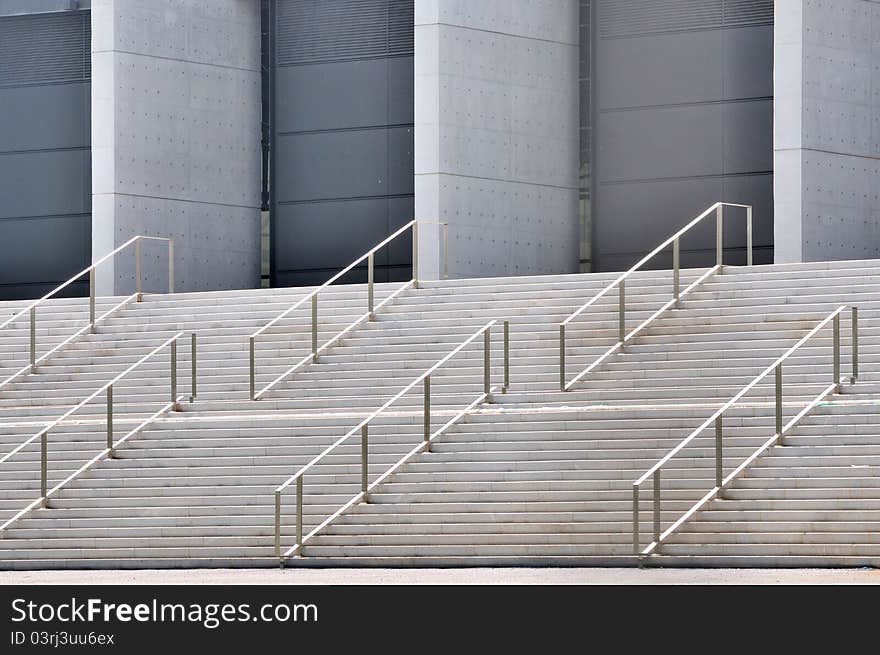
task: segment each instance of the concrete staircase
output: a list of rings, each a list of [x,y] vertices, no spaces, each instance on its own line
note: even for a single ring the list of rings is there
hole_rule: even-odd
[[[144,296],[31,375],[0,393],[0,445],[5,453],[177,330],[198,332],[199,396],[193,404],[158,421],[35,512],[13,525],[0,541],[0,566],[8,568],[193,566],[274,566],[272,496],[275,487],[489,320],[511,320],[511,391],[472,413],[444,437],[314,539],[290,565],[632,564],[631,483],[839,303],[858,303],[862,320],[862,382],[854,389],[868,396],[880,362],[880,262],[838,263],[732,268],[710,279],[572,392],[559,392],[558,323],[615,277],[609,274],[425,282],[402,295],[324,355],[257,402],[247,400],[247,336],[311,289]],[[305,481],[305,528],[316,525],[359,491],[360,445],[354,441],[323,461]],[[421,393],[412,393],[371,426],[371,481],[422,439]],[[433,427],[438,427],[480,393],[482,353],[477,343],[454,359],[432,379]],[[104,447],[103,406],[98,403],[50,437],[50,478],[58,481]],[[772,434],[771,385],[762,385],[729,418],[725,466],[729,471]],[[669,523],[703,494],[712,476],[711,436],[707,434],[666,478],[663,521]],[[570,377],[600,355],[617,337],[617,298],[611,293],[568,331]],[[786,413],[789,417],[831,380],[830,333],[816,339],[786,366]],[[156,358],[116,392],[118,424],[130,426],[167,401],[167,358]],[[267,383],[308,351],[308,311],[274,328],[258,346],[258,387]],[[39,452],[35,447],[0,465],[0,515],[9,516],[35,496]],[[321,303],[321,341],[340,331],[366,309],[364,286],[333,286]],[[628,283],[628,319],[632,328],[670,298],[670,272],[645,272]],[[728,554],[702,540],[701,517],[680,534],[693,537],[703,564],[728,561]],[[685,562],[694,557],[677,538],[650,561]],[[287,495],[283,509],[283,547],[294,545],[293,496]],[[837,428],[839,399],[809,421],[828,415],[828,434]],[[493,375],[500,382],[500,329],[493,334]],[[0,335],[5,352],[15,352],[18,335]],[[190,366],[186,348],[179,361],[182,389]],[[398,287],[391,284],[378,287],[377,303]],[[683,286],[705,271],[684,271]],[[58,323],[73,320],[59,307]]]

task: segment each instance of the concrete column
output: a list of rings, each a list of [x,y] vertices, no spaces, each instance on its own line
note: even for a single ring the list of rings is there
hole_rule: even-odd
[[[415,214],[420,223],[420,276],[427,279],[439,276],[441,249],[439,223],[449,223],[449,277],[571,273],[578,271],[579,245],[578,177],[578,4],[576,0],[482,0],[478,4],[453,0],[415,0]]]
[[[775,128],[774,149],[776,209],[775,246],[776,262],[864,259],[880,257],[880,195],[876,192],[880,178],[880,131],[877,127],[880,110],[880,76],[880,53],[874,44],[880,21],[880,3],[873,0],[776,0]]]
[[[260,2],[252,0],[92,0],[92,150],[93,194],[92,247],[95,260],[139,233],[175,239],[175,290],[184,291],[258,287],[260,279]],[[130,293],[133,288],[134,252],[99,270],[98,293]],[[167,259],[164,246],[144,245],[144,291],[167,290]]]

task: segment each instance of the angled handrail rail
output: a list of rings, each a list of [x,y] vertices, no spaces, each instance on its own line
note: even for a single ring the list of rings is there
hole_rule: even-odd
[[[73,407],[15,448],[0,459],[0,466],[39,438],[40,442],[40,496],[0,526],[0,536],[11,525],[37,507],[46,507],[48,499],[74,479],[105,457],[112,457],[115,449],[141,431],[155,419],[171,410],[178,410],[180,401],[187,395],[177,396],[177,342],[186,332],[179,332],[153,349]],[[48,490],[48,433],[96,398],[106,392],[107,412],[106,417],[107,447],[88,462],[52,488]],[[114,439],[113,402],[113,386],[165,348],[170,346],[170,366],[169,371],[170,401],[155,413],[146,419],[120,439]],[[191,388],[188,401],[193,402],[197,393],[196,333],[191,333]]]
[[[844,304],[832,312],[721,407],[633,483],[633,553],[640,556],[650,555],[702,507],[717,496],[768,449],[779,442],[813,409],[831,393],[839,392],[841,384],[846,380],[840,374],[840,316],[848,308]],[[660,470],[714,422],[715,428],[715,485],[667,529],[661,533],[660,524],[661,495],[660,482]],[[727,476],[723,476],[723,415],[760,382],[771,373],[775,373],[775,434],[766,441]],[[829,323],[833,324],[833,382],[787,423],[783,425],[783,363]],[[653,540],[644,550],[640,551],[639,498],[640,488],[649,479],[653,479]],[[859,377],[858,358],[858,307],[851,306],[852,334],[852,371],[850,381],[853,385]]]
[[[431,443],[478,405],[488,400],[495,387],[491,387],[490,356],[491,330],[499,321],[492,320],[478,330],[359,423],[340,438],[336,440],[277,488],[274,493],[275,521],[275,554],[283,561],[298,552],[302,554],[303,545],[352,506],[365,498],[367,494],[415,455],[426,450],[430,451]],[[325,457],[356,434],[361,435],[361,491],[310,532],[303,537],[302,521],[303,481],[304,475]],[[370,423],[420,383],[423,383],[423,440],[370,485],[368,478],[368,435]],[[478,397],[435,432],[431,433],[431,375],[482,335],[483,337],[483,391]],[[281,555],[281,507],[282,493],[295,482],[296,488],[296,544]],[[502,393],[506,393],[509,387],[509,321],[503,321],[503,357],[504,367]]]
[[[614,353],[623,349],[625,345],[657,318],[671,307],[678,307],[681,298],[687,295],[710,276],[721,271],[723,263],[723,209],[726,207],[746,209],[747,255],[747,265],[751,266],[753,261],[752,234],[752,205],[719,202],[714,204],[658,246],[629,269],[619,276],[559,324],[559,345],[560,389],[566,392]],[[566,381],[566,327],[599,300],[616,288],[618,289],[618,341],[586,368],[579,373],[570,381]],[[671,245],[673,249],[673,290],[672,299],[634,329],[627,334],[626,327],[626,295],[625,291],[627,278]],[[707,271],[685,289],[680,290],[680,239],[693,228],[714,212],[716,219],[716,265]]]
[[[373,320],[375,312],[390,302],[406,289],[418,287],[418,228],[417,221],[413,220],[399,229],[334,275],[320,286],[305,296],[249,336],[249,391],[251,400],[258,400],[279,383],[308,362],[317,362],[320,354],[365,320]],[[258,337],[273,326],[311,300],[311,353],[286,370],[257,393],[255,386],[255,344]],[[322,345],[318,347],[318,298],[320,293],[358,265],[367,259],[368,279],[368,288],[367,311],[353,322]],[[374,305],[374,257],[375,253],[409,230],[412,230],[412,262],[413,278],[378,304]]]
[[[45,295],[27,305],[19,312],[0,324],[0,331],[20,318],[23,314],[28,313],[30,326],[29,343],[29,363],[15,372],[0,383],[0,389],[27,372],[34,372],[39,364],[87,331],[93,333],[97,324],[129,303],[134,300],[140,301],[142,293],[142,273],[141,244],[144,240],[168,242],[169,293],[173,293],[174,268],[173,239],[140,235],[132,238],[123,244]],[[89,322],[69,337],[38,358],[36,352],[36,339],[37,307],[82,277],[89,274]],[[95,317],[96,287],[95,274],[98,266],[112,258],[133,244],[135,245],[135,275],[136,291],[99,317]]]

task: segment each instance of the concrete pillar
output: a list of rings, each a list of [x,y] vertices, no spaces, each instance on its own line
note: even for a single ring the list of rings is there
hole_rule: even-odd
[[[260,2],[252,0],[92,0],[92,156],[93,190],[92,247],[94,260],[138,234],[175,238],[175,290],[186,291],[258,287],[260,280]],[[134,252],[99,270],[98,293],[130,293],[133,288]],[[144,245],[144,291],[167,290],[167,261],[164,246]]]
[[[578,271],[579,245],[578,178],[578,2],[574,0],[483,0],[473,3],[450,0],[415,0],[415,214],[420,223],[420,275],[424,278],[436,278],[440,271],[441,244],[439,223],[449,223],[449,277],[572,273]]]
[[[775,215],[775,261],[780,262],[864,259],[880,257],[880,196],[877,191],[880,174],[880,130],[876,129],[880,107],[876,71],[880,69],[880,53],[873,44],[880,19],[880,3],[866,0],[776,0],[775,35],[775,124],[774,133]]]

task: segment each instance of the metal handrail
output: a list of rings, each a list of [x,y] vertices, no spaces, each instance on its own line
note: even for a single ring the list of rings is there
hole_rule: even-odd
[[[249,337],[249,388],[251,400],[258,400],[279,383],[308,362],[317,362],[320,354],[365,320],[373,320],[375,312],[390,302],[404,291],[412,287],[418,289],[418,231],[417,221],[413,220],[398,230],[333,276],[328,280],[267,323]],[[255,387],[255,340],[264,332],[302,306],[311,300],[311,353],[289,368],[257,393]],[[318,294],[366,259],[368,264],[368,298],[367,303],[368,311],[322,345],[318,347]],[[412,262],[413,278],[377,305],[374,304],[374,254],[411,228],[412,232]]]
[[[717,202],[657,247],[633,266],[618,277],[559,324],[560,361],[560,387],[562,391],[567,391],[614,353],[624,349],[625,345],[657,318],[671,307],[678,307],[680,300],[713,274],[721,272],[723,264],[723,207],[746,208],[747,252],[747,265],[751,267],[753,260],[752,249],[752,206],[733,203]],[[570,381],[566,383],[566,329],[567,325],[616,287],[618,288],[618,341],[590,365],[579,373]],[[626,298],[625,287],[627,278],[671,245],[673,249],[673,298],[629,333],[626,332]],[[716,217],[716,265],[702,275],[684,290],[680,291],[680,238],[714,212]]]
[[[50,423],[0,459],[0,464],[3,464],[36,440],[40,439],[40,496],[0,526],[0,536],[13,523],[37,507],[46,507],[49,498],[86,470],[105,457],[113,458],[114,450],[146,427],[149,423],[170,410],[179,411],[179,402],[187,395],[177,396],[177,342],[186,332],[179,332],[155,348],[61,416]],[[89,403],[103,393],[106,393],[107,413],[106,417],[107,447],[79,469],[48,491],[48,433]],[[167,346],[170,346],[170,368],[169,372],[170,392],[170,401],[119,440],[114,440],[113,415],[113,386]],[[197,393],[196,333],[191,333],[191,390],[188,401],[193,402]]]
[[[173,293],[174,267],[173,249],[174,245],[173,239],[140,235],[134,237],[123,244],[45,295],[31,303],[0,325],[1,330],[16,321],[25,313],[29,313],[30,330],[29,353],[29,364],[15,372],[0,383],[0,389],[27,372],[34,372],[39,364],[87,331],[93,333],[97,324],[135,299],[140,302],[142,294],[142,285],[141,244],[143,240],[162,241],[168,243],[169,275],[169,293]],[[36,310],[39,305],[87,274],[89,274],[89,323],[37,359],[36,353]],[[134,243],[135,246],[135,271],[136,291],[98,318],[95,317],[96,285],[95,274],[97,267]]]
[[[782,440],[808,413],[831,393],[839,392],[841,384],[846,380],[840,376],[840,316],[848,307],[844,305],[839,307],[819,323],[806,335],[769,366],[633,483],[633,541],[634,555],[648,556],[697,512],[701,507],[718,495],[764,452]],[[713,423],[715,427],[715,486],[698,501],[664,532],[660,532],[660,511],[661,503],[660,472],[663,467]],[[727,477],[723,476],[723,415],[770,373],[775,373],[775,434],[762,445]],[[829,323],[833,323],[833,382],[793,418],[783,426],[783,389],[782,366],[785,361]],[[649,478],[653,478],[653,541],[640,553],[639,498],[640,488]],[[858,308],[852,305],[852,374],[849,381],[854,384],[858,378]]]
[[[274,493],[275,521],[275,554],[283,560],[298,552],[302,554],[302,547],[321,530],[352,506],[366,498],[367,494],[416,454],[430,449],[431,443],[476,406],[488,400],[495,387],[491,387],[490,360],[490,346],[491,328],[499,322],[493,319],[477,331],[431,367],[416,378],[383,405],[330,445],[297,472],[276,488]],[[303,538],[302,522],[303,476],[326,456],[359,432],[361,436],[361,491]],[[423,440],[376,480],[372,484],[368,484],[368,432],[370,423],[419,383],[423,383]],[[431,375],[479,337],[483,334],[483,393],[435,432],[431,434]],[[281,555],[281,498],[284,491],[295,482],[296,486],[296,544]],[[504,370],[502,393],[506,393],[509,387],[509,321],[503,321],[503,354]]]

